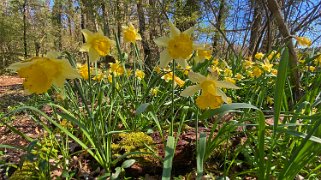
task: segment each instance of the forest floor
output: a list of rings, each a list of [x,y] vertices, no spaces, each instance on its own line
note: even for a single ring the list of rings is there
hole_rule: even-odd
[[[3,115],[10,111],[22,102],[26,102],[30,97],[30,96],[24,94],[23,89],[23,79],[15,76],[10,76],[2,75],[0,78],[0,114]],[[16,128],[21,132],[32,138],[37,138],[40,133],[40,127],[25,113],[19,113],[5,120],[8,123],[12,126]],[[28,146],[28,141],[23,138],[15,133],[14,133],[7,127],[0,123],[0,144],[4,144],[14,146]],[[21,157],[24,153],[21,151],[14,149],[4,149],[5,157],[6,162],[19,163]]]

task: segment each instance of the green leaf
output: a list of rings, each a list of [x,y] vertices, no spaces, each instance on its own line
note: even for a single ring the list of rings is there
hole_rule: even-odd
[[[123,168],[128,168],[132,166],[136,161],[135,159],[129,159],[125,161],[124,161],[121,166]]]
[[[171,136],[168,136],[167,141],[166,147],[165,150],[165,157],[164,161],[163,166],[162,180],[170,180],[171,178],[172,162],[174,157],[175,151],[175,137]]]
[[[285,81],[286,83],[287,72],[289,57],[289,53],[287,47],[282,54],[282,57],[281,57],[279,66],[278,71],[278,75],[277,75],[275,91],[274,98],[274,125],[273,129],[275,134],[276,130],[278,123],[279,118],[281,110],[282,102],[284,91]]]
[[[150,105],[150,103],[143,103],[145,104],[141,104],[136,110],[136,115],[138,115],[146,111],[146,110]]]
[[[288,131],[284,131],[287,133],[294,136],[302,138],[306,138],[307,136],[307,134],[306,133],[296,132],[298,131],[286,130]],[[311,136],[309,139],[311,141],[321,144],[321,138],[315,136]]]
[[[197,145],[197,158],[196,156],[197,162],[197,179],[202,179],[203,173],[203,169],[204,159],[206,148],[206,135],[205,133],[201,133],[200,136],[199,143]]]
[[[111,179],[118,179],[119,176],[122,170],[122,168],[120,167],[116,167],[115,169],[115,173],[112,174]]]
[[[220,108],[212,110],[208,110],[203,113],[200,118],[201,119],[207,119],[215,115],[216,115],[223,113],[227,113],[225,112],[230,111],[238,109],[253,109],[258,110],[258,108],[257,107],[250,104],[242,103],[232,103],[230,104],[225,104],[220,107]]]
[[[22,148],[13,146],[4,144],[0,144],[0,148],[14,149],[24,149]]]

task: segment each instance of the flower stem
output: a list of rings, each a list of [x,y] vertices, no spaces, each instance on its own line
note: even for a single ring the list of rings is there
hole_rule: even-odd
[[[174,121],[175,117],[174,102],[174,95],[175,83],[174,79],[175,75],[175,62],[173,58],[172,63],[172,74],[173,72],[172,77],[172,93],[171,98],[172,102],[171,106],[172,110],[172,117],[171,121],[170,134],[171,136],[175,135],[173,134],[174,130]]]

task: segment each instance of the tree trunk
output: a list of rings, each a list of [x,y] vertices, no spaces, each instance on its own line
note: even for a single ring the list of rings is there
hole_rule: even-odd
[[[53,23],[55,27],[55,31],[54,34],[56,38],[54,42],[55,45],[60,52],[62,49],[62,4],[61,0],[56,0],[54,5],[53,8],[52,14],[53,16]]]
[[[137,3],[137,10],[139,22],[139,32],[142,38],[142,43],[144,54],[144,63],[148,66],[146,67],[151,68],[150,66],[152,65],[151,60],[150,54],[150,49],[149,44],[145,35],[146,28],[145,25],[144,8],[143,10],[142,0],[138,0]]]
[[[26,14],[27,4],[27,0],[24,0],[23,7],[23,36],[24,52],[24,58],[26,59],[28,55],[27,46],[27,24],[26,20],[27,22]]]
[[[262,8],[260,8],[259,3],[255,2],[257,1],[252,1],[252,6],[254,7],[253,18],[253,23],[251,27],[251,32],[249,46],[249,51],[251,55],[255,54],[256,53],[255,50],[256,48],[254,47],[258,46],[259,42],[259,36],[261,31],[260,28],[262,25]]]
[[[219,27],[221,29],[224,24],[225,19],[226,17],[225,12],[226,14],[226,4],[225,0],[221,0],[220,3],[219,10],[216,22],[217,27]],[[220,33],[217,31],[216,30],[213,38],[213,48],[215,52],[216,52],[220,39]]]
[[[112,35],[111,34],[110,31],[109,22],[108,18],[109,20],[108,8],[107,10],[106,3],[107,5],[106,1],[105,1],[101,3],[101,7],[103,16],[103,21],[104,33],[108,36]]]
[[[294,98],[297,102],[299,100],[301,96],[300,87],[300,83],[299,79],[300,75],[297,66],[298,62],[296,53],[294,49],[294,46],[292,41],[290,32],[287,26],[284,21],[280,8],[276,1],[277,0],[267,0],[268,4],[267,4],[269,9],[274,17],[277,24],[278,28],[287,44],[288,50],[289,48],[290,56],[289,62],[291,69],[291,80],[294,85],[293,91],[294,93]]]

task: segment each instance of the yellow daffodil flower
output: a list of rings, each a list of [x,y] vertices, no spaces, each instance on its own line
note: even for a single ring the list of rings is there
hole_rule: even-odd
[[[317,59],[314,60],[314,64],[317,65],[321,65],[321,55],[317,55],[319,56],[315,58]]]
[[[127,77],[131,76],[132,72],[132,69],[126,69],[126,75]]]
[[[211,94],[207,94],[205,93],[201,95],[196,98],[196,105],[201,109],[207,109],[205,108],[215,109],[221,106],[224,102],[225,101],[223,101],[221,96],[215,96]]]
[[[29,60],[12,64],[8,68],[16,71],[20,77],[25,78],[23,85],[25,89],[26,93],[30,94],[34,93],[39,94],[44,93],[53,85],[60,88],[63,88],[66,79],[70,79],[81,78],[76,69],[72,67],[67,59],[58,59],[59,53],[48,53],[46,57],[34,57]]]
[[[79,65],[78,70],[79,73],[83,79],[88,80],[89,78],[88,69],[88,65],[86,64],[82,64],[84,65]],[[92,73],[92,68],[91,71]]]
[[[136,77],[140,80],[144,79],[145,75],[145,74],[142,70],[138,70],[138,68],[135,72],[135,77]]]
[[[170,73],[167,73],[160,78],[163,79],[167,82],[174,80],[173,79],[173,72],[168,72]],[[175,84],[179,85],[179,87],[183,87],[185,83],[185,81],[184,81],[177,76],[175,74],[174,79]]]
[[[188,75],[189,71],[190,73],[191,67],[192,66],[187,66],[183,71],[184,76],[185,75]]]
[[[122,27],[123,31],[124,41],[127,42],[134,43],[138,40],[141,40],[142,39],[140,35],[133,25],[132,26],[132,22],[131,24],[130,22],[128,26],[124,26]]]
[[[66,119],[62,119],[60,123],[60,125],[66,128],[70,128],[69,129],[73,128],[73,124],[72,126],[71,122],[68,122]]]
[[[109,83],[112,83],[113,79],[113,77],[110,73],[107,75],[107,79]]]
[[[227,67],[224,71],[224,76],[231,77],[233,74],[232,70],[228,68]]]
[[[307,47],[311,46],[312,44],[312,42],[309,38],[305,37],[295,37],[295,38],[300,46]]]
[[[274,101],[274,99],[272,97],[268,96],[267,95],[267,100],[266,101],[268,105],[273,105]]]
[[[181,96],[188,97],[186,96],[191,96],[197,92],[197,91],[202,90],[202,94],[196,99],[198,107],[202,109],[208,107],[213,109],[218,107],[224,102],[228,103],[228,99],[226,95],[221,89],[222,88],[227,88],[236,89],[240,88],[236,86],[233,83],[225,81],[218,81],[217,77],[213,75],[209,75],[206,77],[198,73],[195,73],[191,71],[188,75],[189,79],[194,83],[198,83],[195,85],[193,85],[186,88],[186,89],[181,92]]]
[[[279,59],[280,57],[280,53],[276,52],[278,51],[273,50],[268,56],[268,58],[267,56],[268,60],[272,60],[274,58]]]
[[[305,59],[300,59],[299,62],[300,64],[304,64],[305,63]]]
[[[155,66],[153,70],[158,74],[162,73],[161,72],[161,68],[159,66]]]
[[[263,58],[265,54],[264,54],[260,52],[255,54],[255,58],[260,60],[261,59]]]
[[[201,63],[205,61],[203,60],[209,60],[211,58],[212,54],[212,50],[210,46],[211,45],[206,44],[201,46],[197,48],[196,49],[196,54],[194,58],[194,59],[196,63]]]
[[[224,77],[225,81],[235,84],[236,84],[236,80],[231,77],[225,77],[225,79]]]
[[[306,69],[312,72],[314,72],[316,68],[313,66],[306,66]]]
[[[177,76],[174,76],[174,80],[176,84],[180,87],[183,87],[185,85],[185,81],[184,81]]]
[[[271,72],[273,66],[274,65],[269,62],[271,61],[265,60],[264,59],[264,63],[261,64],[261,66],[265,71],[270,72]]]
[[[114,62],[116,63],[109,63],[110,67],[110,72],[114,74],[115,77],[123,75],[125,71],[124,67],[119,63],[119,61]]]
[[[214,66],[218,66],[219,64],[219,59],[214,59],[212,63]]]
[[[242,74],[238,73],[235,75],[235,78],[238,80],[242,80],[244,77]]]
[[[86,43],[82,45],[82,46],[80,49],[81,52],[88,52],[89,58],[90,61],[93,62],[97,61],[101,57],[103,57],[109,54],[111,49],[114,45],[115,43],[114,41],[109,39],[108,37],[104,36],[103,32],[101,30],[96,33],[94,33],[86,29],[81,30],[81,31],[85,38]]]
[[[155,88],[151,88],[150,93],[152,96],[156,97],[159,91],[159,88],[157,87]]]
[[[259,67],[254,67],[252,71],[252,76],[257,78],[261,76],[263,72],[262,71]]]
[[[170,33],[169,37],[161,37],[154,40],[156,44],[160,47],[164,47],[165,48],[160,54],[160,65],[158,65],[162,68],[166,67],[173,58],[176,62],[184,68],[188,65],[186,60],[190,57],[193,52],[195,48],[191,35],[194,30],[193,26],[182,33],[178,28],[176,28],[172,22],[169,22],[170,28]]]
[[[170,72],[165,74],[160,78],[163,79],[167,82],[171,81],[173,78],[172,79],[173,75],[173,74],[174,73]]]
[[[271,72],[273,75],[277,76],[278,70],[276,69],[272,69]]]
[[[246,69],[251,68],[254,64],[255,63],[250,60],[245,60],[243,63],[243,65]]]
[[[221,71],[224,71],[222,69],[216,66],[212,66],[207,69],[212,72],[213,72],[218,75],[222,74],[221,73]]]
[[[101,81],[104,77],[104,74],[103,73],[99,73],[93,77],[93,80],[97,81]]]

